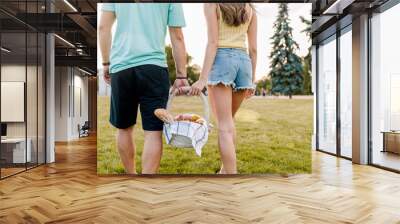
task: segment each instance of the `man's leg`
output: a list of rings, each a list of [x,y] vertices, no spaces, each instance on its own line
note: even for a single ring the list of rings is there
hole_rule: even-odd
[[[144,134],[145,138],[144,143],[144,147],[142,155],[142,174],[156,174],[158,171],[160,165],[160,161],[162,156],[162,152],[163,148],[162,143],[162,132],[160,131],[145,131]]]
[[[122,129],[118,129],[117,138],[117,142],[119,154],[127,174],[136,174],[135,158],[135,154],[136,148],[134,142],[133,136],[133,132],[134,128],[132,127],[128,127],[130,128]]]
[[[131,174],[136,174],[134,155],[135,157],[135,146],[133,140],[134,125],[136,124],[136,120],[138,109],[138,98],[135,91],[136,87],[135,71],[134,68],[130,68],[111,75],[111,92],[110,123],[118,129],[116,138],[117,142],[117,146],[121,160],[124,166],[126,173]]]
[[[145,139],[142,157],[142,174],[154,174],[158,172],[159,167],[162,154],[162,138],[163,122],[155,116],[154,111],[160,108],[166,108],[169,92],[169,77],[167,68],[160,67],[155,65],[146,65],[138,67],[137,72],[138,77],[141,81],[141,85],[137,88],[140,89],[141,95],[139,99],[140,103],[140,109],[143,129],[145,134]]]

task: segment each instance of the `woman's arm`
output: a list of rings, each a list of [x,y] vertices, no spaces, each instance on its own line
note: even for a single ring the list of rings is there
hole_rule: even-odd
[[[217,7],[215,3],[204,3],[204,12],[207,23],[208,37],[208,41],[202,70],[198,81],[192,85],[192,88],[190,94],[195,95],[199,95],[204,88],[207,83],[208,76],[214,62],[218,46],[218,28]]]
[[[98,33],[100,49],[102,57],[102,63],[109,63],[109,57],[111,45],[112,35],[111,31],[113,23],[114,23],[115,19],[115,13],[110,11],[102,11],[100,21],[98,27]],[[110,84],[109,67],[109,65],[105,65],[103,66],[104,74],[104,78],[106,82],[106,83]]]
[[[252,78],[253,84],[255,81],[256,70],[257,60],[257,16],[254,10],[255,9],[253,9],[251,22],[250,23],[248,31],[248,39],[249,55],[251,60],[252,66]]]

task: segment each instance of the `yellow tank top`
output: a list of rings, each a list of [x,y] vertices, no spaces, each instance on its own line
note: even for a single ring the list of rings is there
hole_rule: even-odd
[[[230,26],[224,22],[223,18],[222,17],[222,13],[219,7],[217,7],[218,15],[219,15],[218,22],[219,37],[218,44],[218,48],[234,48],[247,49],[246,44],[247,37],[247,33],[250,23],[252,17],[251,13],[250,18],[247,22],[236,27],[234,26]]]

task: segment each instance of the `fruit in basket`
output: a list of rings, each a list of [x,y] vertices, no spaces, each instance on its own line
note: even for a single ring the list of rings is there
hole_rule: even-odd
[[[192,114],[190,120],[190,121],[195,122],[199,119],[201,119],[201,116],[200,116],[196,114]]]
[[[176,121],[182,121],[183,119],[183,114],[178,114],[180,115],[176,115],[174,119]]]
[[[201,124],[205,123],[204,117],[203,119],[200,115],[194,114],[180,114],[175,117],[176,122],[177,121],[188,121],[197,123]]]
[[[205,119],[204,118],[200,118],[196,120],[195,123],[201,124],[202,125],[206,123]]]
[[[165,109],[159,108],[161,109],[156,109],[154,112],[154,113],[156,116],[157,117],[165,123],[172,123],[174,120],[173,116]]]
[[[183,114],[182,117],[183,120],[186,121],[191,121],[192,119],[192,114]]]
[[[175,119],[177,121],[191,121],[192,117],[192,115],[190,114],[180,114],[176,116]]]

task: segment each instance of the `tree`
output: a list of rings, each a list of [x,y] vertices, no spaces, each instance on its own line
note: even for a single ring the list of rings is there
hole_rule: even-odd
[[[266,93],[271,92],[271,82],[269,78],[267,77],[269,76],[264,76],[264,77],[256,82],[256,90],[258,93],[262,93],[262,89],[264,88],[264,89],[268,92]]]
[[[197,81],[200,75],[201,67],[195,64],[191,66],[192,58],[190,55],[187,55],[187,68],[186,66],[187,72],[188,80],[190,84],[192,84],[196,81]],[[176,70],[175,63],[172,52],[172,47],[170,46],[166,46],[165,49],[167,62],[169,74],[170,82],[172,83],[175,81],[176,77]]]
[[[299,49],[298,45],[293,38],[292,32],[292,28],[290,27],[288,15],[288,7],[286,3],[281,3],[279,6],[279,13],[277,19],[274,24],[274,29],[275,31],[273,37],[271,38],[273,47],[270,57],[271,57],[271,70],[270,74],[272,86],[272,92],[288,95],[291,100],[292,95],[301,93],[303,89],[303,67],[301,58],[295,53]]]
[[[172,52],[172,47],[170,46],[166,46],[165,49],[166,56],[168,68],[169,75],[170,81],[172,84],[176,78],[176,68],[175,63]]]
[[[308,53],[305,57],[301,58],[303,59],[303,75],[304,79],[303,90],[303,94],[307,95],[311,95],[312,93],[312,83],[311,72],[311,62],[312,58],[311,53],[311,45],[308,49]],[[311,40],[311,25],[312,25],[311,21],[306,19],[302,16],[300,18],[302,22],[306,25],[306,28],[301,32],[306,33],[306,34],[309,39],[310,42]]]

